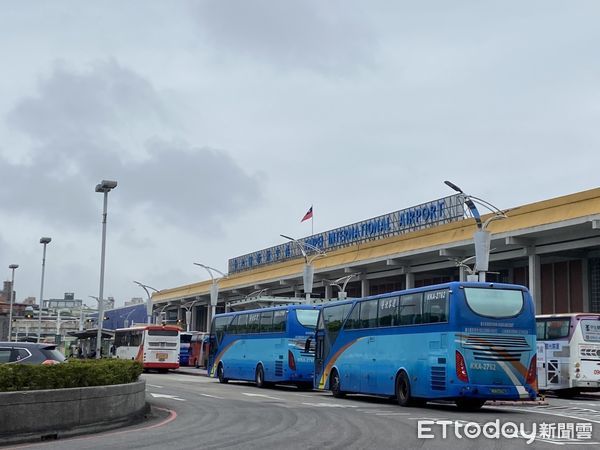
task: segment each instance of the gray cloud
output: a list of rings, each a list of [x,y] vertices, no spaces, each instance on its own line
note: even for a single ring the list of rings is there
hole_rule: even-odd
[[[195,18],[201,33],[219,52],[227,52],[236,58],[242,56],[258,62],[273,64],[279,67],[299,68],[346,75],[356,69],[367,67],[373,64],[376,41],[364,16],[360,14],[360,8],[352,10],[347,7],[347,2],[295,1],[281,1],[259,0],[250,2],[242,0],[233,1],[207,0],[194,5]]]
[[[58,63],[50,76],[39,83],[38,95],[21,99],[7,115],[8,125],[26,135],[32,142],[29,164],[17,164],[0,159],[0,171],[6,174],[0,193],[0,204],[14,213],[37,215],[39,219],[72,227],[89,226],[98,210],[93,186],[101,179],[118,179],[122,208],[129,210],[137,208],[150,210],[155,220],[168,222],[188,228],[190,223],[212,229],[219,220],[254,206],[261,200],[261,194],[257,180],[242,169],[225,151],[196,147],[159,136],[166,135],[177,126],[169,113],[166,103],[150,83],[141,76],[113,61],[96,63],[85,72],[75,72]]]

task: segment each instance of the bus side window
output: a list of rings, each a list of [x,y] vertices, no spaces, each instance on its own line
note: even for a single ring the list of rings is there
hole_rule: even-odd
[[[286,328],[287,316],[287,311],[283,310],[277,310],[279,311],[274,311],[273,326],[273,331],[276,332],[285,332]]]
[[[260,332],[263,333],[272,332],[273,330],[273,311],[268,311],[270,312],[264,312],[261,314],[260,323]]]
[[[344,327],[344,329],[355,329],[360,328],[360,324],[359,315],[361,302],[357,302],[352,310],[352,311],[346,320]]]
[[[237,333],[240,334],[244,334],[248,333],[248,328],[247,324],[248,320],[248,314],[243,314],[239,316],[238,317],[238,322]]]
[[[360,328],[373,328],[377,326],[378,306],[378,299],[361,302],[362,304],[360,311]]]
[[[378,326],[380,327],[395,326],[399,324],[398,315],[398,311],[399,297],[392,297],[390,298],[381,298],[379,301],[379,321]]]
[[[399,311],[400,315],[400,325],[407,325],[418,324],[422,322],[422,293],[417,294],[413,294],[403,295],[400,300],[400,307]]]
[[[429,323],[448,322],[448,310],[447,291],[434,291],[425,293],[423,312],[423,323]]]
[[[232,334],[238,334],[239,332],[239,322],[240,316],[236,316],[231,323],[231,324],[229,327],[229,332]]]

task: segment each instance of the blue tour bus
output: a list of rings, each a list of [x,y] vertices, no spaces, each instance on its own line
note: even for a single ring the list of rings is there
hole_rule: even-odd
[[[537,396],[536,359],[536,332],[534,304],[527,288],[518,285],[478,282],[452,282],[323,305],[319,317],[316,335],[315,389],[330,389],[335,397],[342,397],[347,393],[360,393],[394,397],[402,406],[424,404],[427,400],[442,399],[455,401],[460,409],[477,410],[489,399],[533,399]]]
[[[314,369],[314,337],[319,307],[315,305],[290,305],[229,313],[215,315],[212,323],[209,347],[209,373],[211,377],[217,377],[222,384],[230,380],[243,380],[254,381],[258,387],[265,387],[273,383],[295,385],[303,389],[312,389]]]

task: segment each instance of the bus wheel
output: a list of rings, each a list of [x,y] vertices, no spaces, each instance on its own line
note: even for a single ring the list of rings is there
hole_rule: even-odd
[[[485,400],[479,399],[473,399],[459,398],[455,402],[459,410],[464,411],[478,411],[485,404]]]
[[[330,378],[330,389],[332,393],[332,395],[336,398],[342,398],[346,395],[345,394],[341,389],[341,382],[340,377],[338,371],[334,369],[331,373]]]
[[[411,395],[411,390],[409,377],[405,371],[401,371],[397,378],[396,385],[396,396],[399,406],[410,406],[413,402]]]
[[[255,376],[255,380],[256,386],[260,388],[264,388],[268,385],[265,381],[263,365],[259,364],[256,369]]]
[[[222,363],[220,363],[217,369],[217,376],[219,380],[219,382],[224,384],[228,382],[229,381],[228,379],[224,377],[224,371]]]

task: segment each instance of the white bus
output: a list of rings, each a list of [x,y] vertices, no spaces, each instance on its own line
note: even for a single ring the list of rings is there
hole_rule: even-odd
[[[600,314],[586,313],[573,313],[569,314],[545,315],[536,316],[537,334],[537,365],[538,385],[539,391],[554,391],[558,396],[571,397],[583,391],[600,391]]]
[[[119,329],[115,330],[115,341],[111,351],[111,356],[114,358],[136,360],[142,363],[144,370],[151,369],[156,369],[160,371],[165,371],[179,368],[180,346],[180,330],[177,326],[147,325],[129,328]]]

